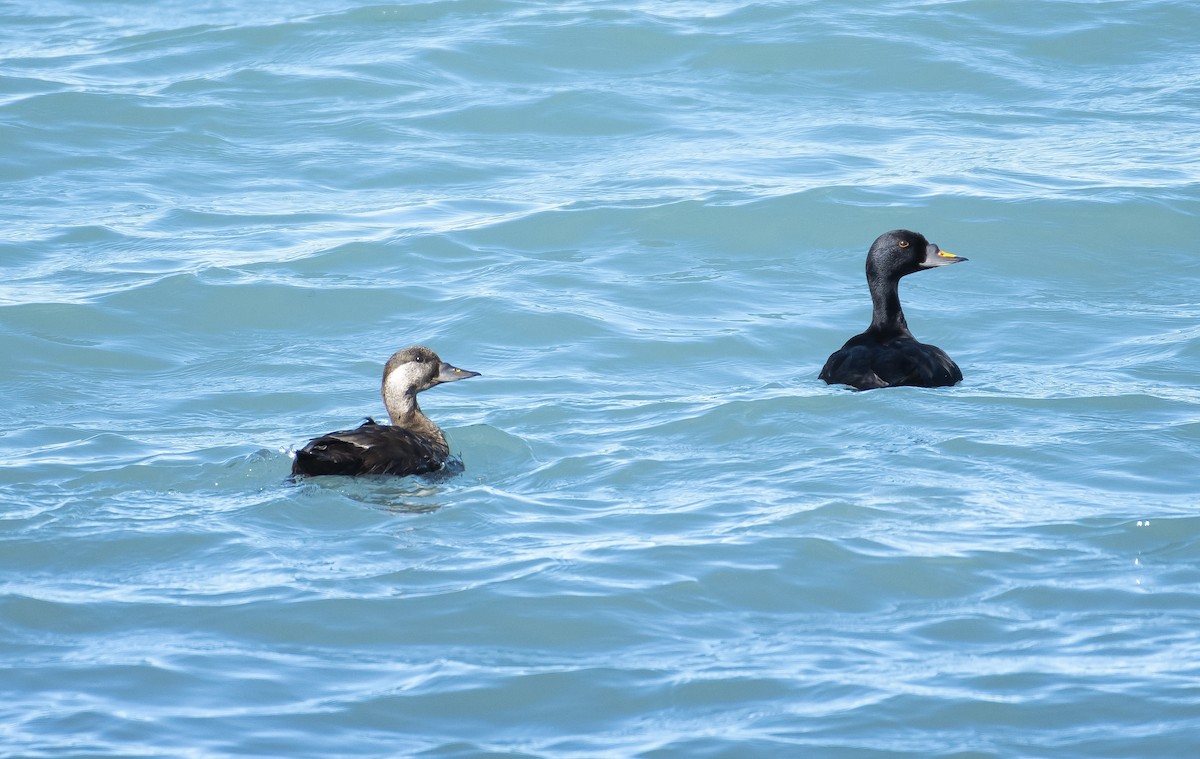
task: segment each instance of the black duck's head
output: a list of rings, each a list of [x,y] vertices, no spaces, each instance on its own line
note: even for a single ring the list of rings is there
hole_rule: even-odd
[[[868,253],[866,265],[868,280],[882,279],[895,281],[904,276],[922,270],[969,260],[940,249],[936,244],[928,242],[923,235],[907,230],[893,230],[879,236],[872,245]]]
[[[392,394],[400,395],[413,394],[426,390],[438,384],[479,376],[480,373],[457,368],[441,360],[439,356],[430,349],[420,346],[414,346],[399,351],[392,355],[385,366],[383,376],[385,399]]]

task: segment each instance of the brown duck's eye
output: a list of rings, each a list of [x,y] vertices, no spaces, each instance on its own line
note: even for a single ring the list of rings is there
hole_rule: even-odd
[[[903,240],[899,241],[898,246],[902,248],[907,248],[910,244],[906,241]]]

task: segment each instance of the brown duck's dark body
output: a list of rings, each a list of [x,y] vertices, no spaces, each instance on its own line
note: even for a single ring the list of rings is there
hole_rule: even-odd
[[[963,379],[962,371],[941,348],[917,341],[908,328],[899,300],[898,287],[900,278],[910,273],[968,260],[945,252],[919,234],[906,230],[894,230],[878,237],[867,254],[866,271],[873,307],[872,322],[866,331],[853,337],[829,357],[818,377],[829,384],[843,384],[862,390],[899,386],[937,387],[954,385]]]
[[[366,422],[356,429],[333,432],[314,439],[297,452],[292,468],[292,474],[309,476],[328,475],[408,475],[429,473],[440,469],[449,457],[449,448],[441,435],[436,438],[396,426],[382,425],[369,418]]]
[[[409,475],[430,473],[441,469],[450,458],[449,446],[441,430],[421,411],[416,398],[417,393],[441,384],[480,375],[448,365],[427,348],[416,346],[395,353],[384,368],[382,393],[392,424],[383,426],[370,418],[358,428],[333,432],[313,439],[296,452],[292,467],[292,476],[349,475]]]

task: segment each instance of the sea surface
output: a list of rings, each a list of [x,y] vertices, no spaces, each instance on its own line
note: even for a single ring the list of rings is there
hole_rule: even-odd
[[[1191,0],[560,1],[45,0],[0,3],[0,755],[7,757],[1196,757],[1200,745],[1200,3]],[[289,480],[293,451],[313,436],[381,416],[380,371],[391,352],[417,343],[482,376],[421,395],[465,468],[453,477]],[[966,379],[954,388],[854,392],[816,379],[825,358],[871,319],[862,261],[874,237],[908,227],[970,262],[905,278],[900,292],[913,333],[955,357]]]

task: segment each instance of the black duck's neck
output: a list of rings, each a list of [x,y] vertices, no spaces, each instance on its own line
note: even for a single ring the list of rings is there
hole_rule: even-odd
[[[902,310],[898,293],[899,279],[868,272],[868,283],[872,299],[873,307],[872,321],[868,331],[883,336],[911,336]]]

